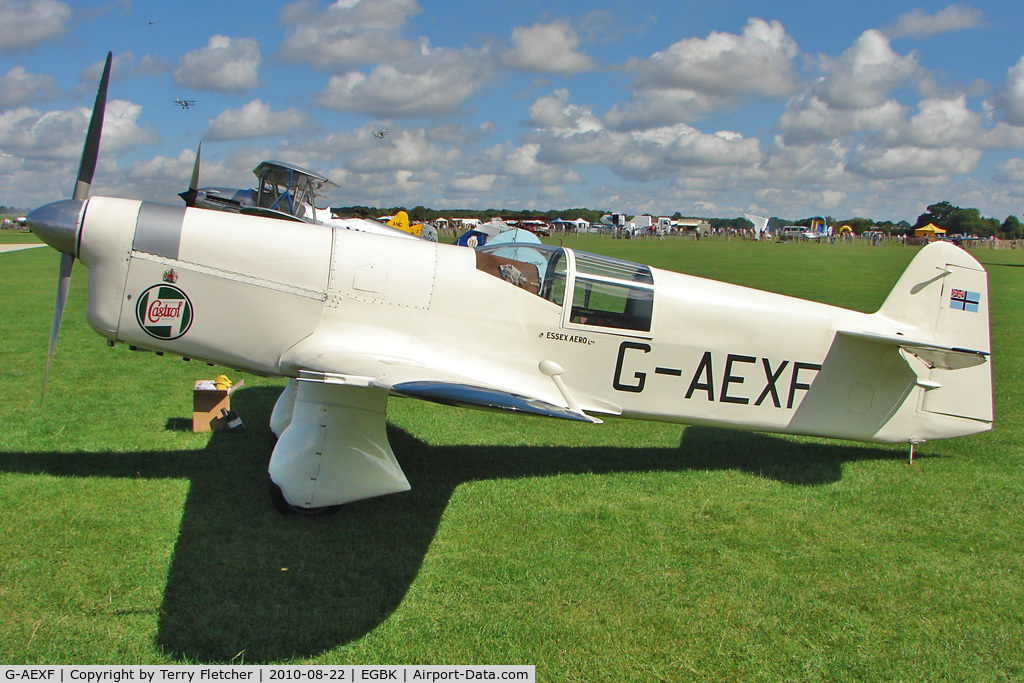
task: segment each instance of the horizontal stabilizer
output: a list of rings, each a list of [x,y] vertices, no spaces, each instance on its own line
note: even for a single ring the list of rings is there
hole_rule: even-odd
[[[899,347],[923,361],[930,367],[953,370],[968,368],[983,364],[989,355],[987,352],[941,345],[930,342],[923,342],[897,335],[885,335],[876,333],[839,330],[838,334]]]
[[[434,381],[410,381],[394,384],[388,388],[393,394],[461,407],[518,412],[534,415],[600,424],[600,420],[579,412],[538,399],[506,391],[463,383]]]

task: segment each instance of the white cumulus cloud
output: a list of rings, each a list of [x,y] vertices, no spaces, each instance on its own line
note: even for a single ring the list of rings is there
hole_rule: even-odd
[[[33,48],[39,44],[62,35],[66,32],[72,15],[71,9],[67,4],[54,0],[0,0],[0,50],[13,52]]]
[[[306,114],[294,108],[278,112],[273,111],[270,106],[256,98],[238,109],[229,109],[222,112],[215,118],[208,120],[208,129],[203,138],[209,140],[236,140],[254,138],[273,134],[278,136],[308,125],[310,120]]]
[[[643,89],[683,89],[713,95],[757,94],[771,96],[789,94],[794,86],[793,60],[798,52],[798,46],[778,21],[767,22],[757,18],[751,18],[740,35],[713,31],[706,39],[690,38],[679,41],[663,51],[654,53],[648,60],[632,60],[631,65],[637,72],[637,83]]]
[[[686,38],[644,60],[632,58],[627,67],[636,72],[632,101],[616,106],[605,117],[608,124],[620,128],[637,128],[664,125],[692,118],[712,110],[733,108],[746,96],[776,97],[790,94],[795,89],[796,79],[794,61],[799,51],[797,45],[778,21],[767,22],[757,18],[750,18],[741,35],[713,31],[707,38]]]
[[[788,101],[785,111],[780,118],[776,126],[785,133],[786,144],[804,144],[837,138],[854,132],[883,130],[903,124],[905,116],[904,107],[894,100],[884,100],[874,106],[862,108],[839,108],[831,107],[812,93],[804,93]]]
[[[704,132],[683,123],[626,131],[605,128],[587,109],[568,102],[568,92],[562,89],[535,102],[531,109],[531,123],[537,126],[530,137],[530,157],[539,163],[550,166],[569,166],[590,165],[608,168],[622,178],[640,181],[685,177],[706,177],[745,167],[754,167],[763,160],[759,140],[731,131]]]
[[[1018,185],[1024,184],[1024,159],[1016,157],[1008,160],[999,166],[994,176],[997,180]]]
[[[90,108],[79,108],[42,112],[30,108],[23,107],[0,113],[0,151],[20,155],[32,159],[59,160],[79,160],[88,123],[92,113]],[[140,144],[154,144],[158,137],[149,129],[139,125],[138,120],[142,112],[142,106],[122,100],[111,100],[106,104],[101,145],[101,156],[112,156],[130,147]]]
[[[905,85],[918,83],[924,74],[915,57],[900,55],[893,50],[887,37],[877,30],[871,29],[862,34],[853,45],[836,58],[821,57],[819,64],[823,74],[809,88],[790,99],[777,125],[785,134],[787,144],[807,143],[839,137],[853,132],[888,130],[903,124],[906,115],[904,106],[889,96],[892,91]]]
[[[874,179],[904,179],[912,177],[932,178],[971,173],[981,159],[982,152],[977,149],[951,147],[941,148],[924,148],[905,145],[878,149],[865,147],[854,151],[847,166],[850,171]]]
[[[222,35],[213,35],[205,47],[197,50],[190,51],[182,57],[177,68],[174,72],[174,81],[177,85],[197,90],[225,92],[234,92],[247,90],[260,85],[258,74],[261,60],[258,42],[252,38],[232,38]]]
[[[56,91],[56,79],[49,75],[35,75],[30,73],[22,66],[18,65],[10,68],[7,73],[0,77],[0,109],[9,109],[52,98]]]
[[[990,103],[993,108],[1001,112],[1008,123],[1019,126],[1024,126],[1024,56],[1017,63],[1008,70],[1005,83],[995,93]]]
[[[379,64],[366,73],[354,71],[332,77],[324,91],[315,96],[317,103],[328,109],[369,113],[382,118],[435,116],[453,113],[486,82],[489,74],[488,61],[477,51],[437,50],[397,64]]]
[[[570,92],[564,88],[560,88],[549,95],[538,98],[528,109],[530,123],[538,128],[555,129],[575,133],[598,130],[603,127],[600,121],[589,108],[569,103]]]
[[[511,38],[512,48],[504,53],[501,58],[503,64],[514,69],[547,73],[570,74],[593,69],[595,65],[592,59],[578,51],[580,39],[567,20],[556,20],[546,24],[538,23],[528,27],[524,26],[514,27]]]
[[[285,7],[281,13],[281,21],[287,28],[287,34],[278,52],[283,59],[294,62],[308,61],[316,68],[333,68],[348,69],[359,65],[407,58],[420,50],[420,43],[405,38],[401,33],[409,18],[419,13],[421,9],[415,0],[344,0],[333,3],[326,10],[318,11],[312,0],[301,0]]]
[[[887,130],[886,138],[921,147],[977,146],[983,135],[981,116],[968,108],[965,96],[961,95],[947,98],[937,97],[927,98],[918,104],[918,113],[911,117],[904,125]]]
[[[900,55],[893,50],[887,37],[879,31],[870,29],[862,34],[855,43],[836,59],[822,58],[822,69],[827,75],[813,87],[814,94],[831,107],[854,109],[876,107],[883,103],[887,93],[923,75],[915,55]]]
[[[983,24],[983,13],[978,9],[964,5],[952,4],[934,14],[929,14],[920,9],[915,9],[899,16],[895,23],[885,29],[886,34],[892,37],[903,37],[907,36],[919,39],[924,39],[938,34],[979,27]]]

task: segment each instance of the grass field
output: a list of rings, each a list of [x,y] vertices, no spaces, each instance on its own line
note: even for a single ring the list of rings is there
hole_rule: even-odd
[[[913,466],[904,448],[614,420],[598,427],[453,409],[399,398],[389,402],[390,438],[413,491],[351,505],[336,516],[313,519],[279,516],[268,503],[266,467],[272,447],[266,422],[282,381],[248,376],[232,403],[248,427],[242,434],[195,435],[188,431],[192,381],[224,370],[106,345],[84,322],[86,269],[78,265],[45,400],[40,407],[40,387],[53,303],[58,255],[42,249],[0,255],[0,663],[534,663],[542,681],[1006,681],[1024,679],[1024,514],[1022,357],[1024,252],[976,251],[990,273],[996,429],[983,435],[920,445]],[[867,311],[876,309],[916,249],[896,247],[769,245],[735,242],[625,241],[580,236],[565,245]]]

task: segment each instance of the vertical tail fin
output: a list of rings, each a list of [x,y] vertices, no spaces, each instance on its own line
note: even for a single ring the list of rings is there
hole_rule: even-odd
[[[986,272],[979,262],[966,252],[950,243],[938,242],[924,247],[909,265],[879,310],[877,315],[911,328],[902,334],[915,337],[954,352],[967,352],[987,357],[991,350],[989,328],[989,304]],[[915,358],[907,360],[919,375],[919,386],[925,389],[919,410],[924,412],[991,423],[993,418],[990,362],[983,362],[965,367],[946,367],[931,361],[927,353],[916,353],[911,346],[904,346],[904,351]]]
[[[421,236],[422,224],[410,225],[408,214],[404,210],[398,212],[386,225],[393,227],[418,237]]]
[[[980,263],[965,251],[947,242],[937,242],[924,247],[909,265],[877,313],[896,322],[912,326],[939,345],[990,353],[987,275]]]

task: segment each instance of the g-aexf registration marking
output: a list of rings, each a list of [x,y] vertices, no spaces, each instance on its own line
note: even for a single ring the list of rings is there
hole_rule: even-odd
[[[725,362],[717,365],[717,373],[721,380],[720,384],[715,381],[716,363],[714,354],[709,350],[704,352],[692,375],[686,372],[690,379],[684,398],[689,400],[698,394],[704,396],[707,401],[748,405],[760,406],[769,399],[774,407],[792,409],[796,401],[798,391],[806,391],[810,389],[811,372],[816,373],[822,369],[820,364],[783,360],[775,363],[770,359],[730,353],[726,355]],[[635,370],[631,373],[625,369],[628,355],[631,366],[637,360],[633,357],[638,353],[645,355],[653,349],[650,344],[636,342],[622,342],[619,349],[612,383],[614,390],[639,394],[645,389],[648,373]],[[756,398],[741,387],[749,378],[740,372],[744,365],[761,365],[765,382]],[[675,377],[683,377],[684,373],[682,368],[655,366],[653,370],[654,374]],[[786,397],[785,402],[779,392],[780,380]],[[788,373],[788,392],[784,377]]]

